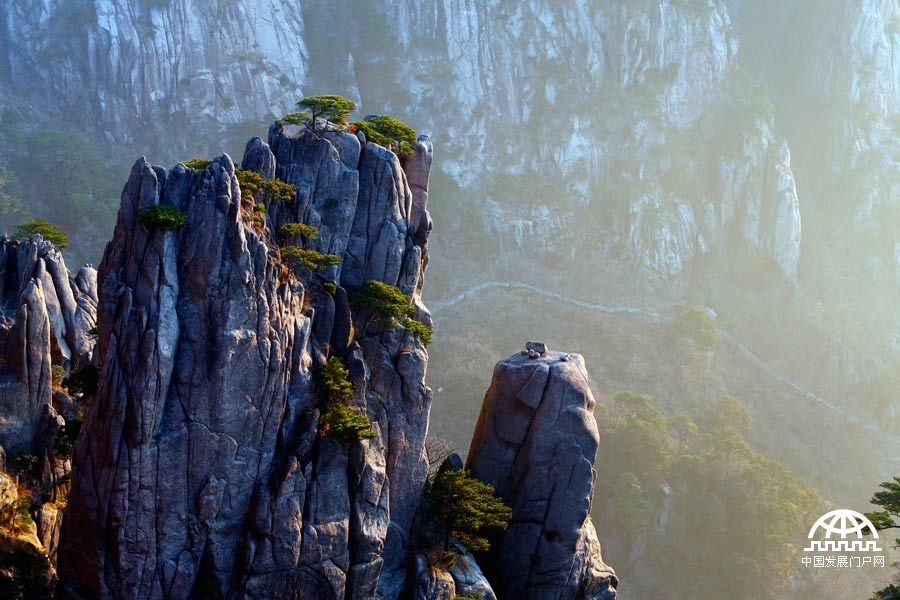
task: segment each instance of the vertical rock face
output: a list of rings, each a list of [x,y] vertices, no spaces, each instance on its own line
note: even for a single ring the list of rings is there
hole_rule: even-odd
[[[63,524],[60,572],[64,595],[72,597],[183,598],[220,594],[229,598],[344,598],[396,597],[407,585],[407,551],[410,529],[426,474],[424,443],[432,394],[424,383],[427,354],[421,340],[403,328],[380,325],[358,316],[360,309],[347,300],[355,287],[375,278],[411,293],[419,321],[431,322],[415,284],[422,279],[425,234],[412,222],[412,195],[403,167],[392,153],[339,131],[311,132],[278,124],[270,130],[268,145],[257,138],[248,143],[242,166],[296,185],[295,198],[268,202],[266,227],[245,224],[244,213],[256,202],[240,192],[234,164],[226,154],[197,172],[180,165],[169,171],[138,160],[125,188],[115,233],[99,271],[99,382],[76,447],[70,507]],[[338,356],[348,367],[354,388],[353,404],[369,414],[375,438],[343,444],[321,435],[317,370],[328,356]],[[343,256],[343,264],[319,274],[288,275],[272,234],[281,224],[298,220],[318,228],[314,249]],[[174,232],[137,223],[137,214],[159,204],[183,210],[186,222]],[[322,282],[338,283],[332,294]]]
[[[36,237],[23,241],[0,240],[0,381],[0,415],[0,445],[7,448],[32,449],[42,441],[41,426],[51,405],[52,387],[51,365],[78,366],[90,361],[95,338],[89,333],[96,320],[96,271],[90,267],[83,267],[75,278],[71,278],[61,255],[52,244]]]
[[[594,400],[588,386],[587,374],[582,356],[537,350],[533,348],[497,363],[469,452],[467,466],[474,476],[495,486],[496,493],[511,505],[513,513],[509,528],[492,543],[487,562],[483,566],[494,589],[500,598],[614,598],[617,580],[612,569],[603,563],[590,512],[595,473],[593,467],[598,445],[598,430],[593,416]]]
[[[451,546],[455,555],[451,566],[429,561],[427,555],[421,554],[416,555],[416,571],[415,600],[432,600],[451,599],[461,596],[478,598],[482,600],[497,600],[492,588],[472,554],[461,544],[453,542]],[[455,468],[462,468],[461,464]]]
[[[51,363],[50,350],[51,330],[42,284],[38,281],[30,281],[22,293],[14,322],[7,332],[6,350],[9,372],[6,377],[9,381],[2,391],[4,422],[0,434],[0,443],[7,448],[33,448],[38,441],[41,421],[50,404],[51,396]]]
[[[77,407],[71,398],[59,389],[59,382],[53,377],[87,364],[93,352],[94,338],[90,331],[96,320],[96,270],[86,266],[72,279],[57,248],[37,235],[27,240],[0,240],[0,448],[13,459],[17,484],[26,492],[31,508],[26,519],[15,507],[16,518],[0,527],[4,543],[34,554],[40,565],[49,560],[41,580],[32,580],[34,597],[49,597],[49,587],[52,582],[60,529],[60,507],[64,506],[71,458],[57,441],[64,426],[77,424]],[[27,523],[28,535],[24,538],[16,531],[21,521]],[[0,481],[10,481],[3,472],[7,465],[0,465]],[[8,514],[9,502],[0,511]]]
[[[883,207],[896,207],[899,196],[897,157],[900,152],[900,132],[897,127],[897,117],[900,112],[900,59],[900,6],[894,0],[844,0],[828,12],[820,29],[823,33],[816,47],[818,60],[810,63],[805,78],[816,94],[828,94],[847,103],[849,107],[830,126],[832,148],[828,156],[831,169],[838,173],[853,174],[857,201],[854,217],[861,222],[878,221],[878,210]]]
[[[197,117],[216,124],[219,131],[229,124],[261,121],[272,107],[284,111],[293,104],[306,77],[306,50],[302,41],[303,21],[300,5],[279,0],[229,2],[212,8],[192,0],[169,2],[133,2],[125,0],[91,0],[75,4],[53,1],[27,5],[17,2],[0,2],[2,18],[0,77],[5,81],[32,81],[39,84],[31,88],[37,98],[46,93],[63,101],[61,106],[83,114],[83,104],[91,107],[85,117],[111,140],[127,143],[143,133],[148,124],[180,115],[182,120]],[[243,62],[242,68],[230,69],[235,62]]]

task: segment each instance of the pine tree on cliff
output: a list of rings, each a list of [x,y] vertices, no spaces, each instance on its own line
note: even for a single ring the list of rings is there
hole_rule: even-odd
[[[306,125],[314,132],[317,132],[316,125],[317,119],[323,118],[337,125],[345,125],[348,115],[357,108],[354,102],[339,95],[319,95],[321,96],[306,97],[297,102],[298,108],[309,113],[310,118]]]
[[[900,516],[900,477],[894,477],[892,481],[887,481],[880,484],[881,490],[876,491],[870,502],[875,505],[880,507],[884,510],[865,513],[877,530],[883,530],[900,528],[900,524],[896,521]],[[895,582],[875,593],[871,600],[900,600],[900,587],[894,584],[900,581],[900,572],[895,572]],[[895,541],[897,546],[900,546],[900,537]]]
[[[478,533],[484,528],[491,527],[506,528],[512,515],[511,509],[499,498],[494,495],[494,487],[470,476],[463,468],[441,472],[436,476],[426,500],[426,509],[430,518],[441,527],[443,549],[448,550],[451,536],[455,537],[471,551],[484,551],[490,548],[488,539]]]

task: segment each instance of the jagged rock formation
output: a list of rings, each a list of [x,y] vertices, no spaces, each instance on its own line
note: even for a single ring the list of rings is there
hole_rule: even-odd
[[[494,592],[471,553],[461,544],[454,542],[451,549],[454,554],[452,567],[429,561],[426,556],[421,554],[416,557],[416,565],[417,575],[415,593],[415,600],[451,600],[459,596],[472,597],[482,600],[497,600]]]
[[[432,146],[423,135],[405,165],[390,151],[329,125],[318,133],[278,122],[270,128],[268,144],[257,137],[249,141],[241,164],[268,179],[276,176],[296,186],[293,198],[272,199],[241,188],[235,163],[225,154],[197,171],[180,164],[168,171],[138,159],[124,190],[117,226],[99,270],[98,339],[95,359],[100,376],[76,444],[71,490],[58,553],[61,598],[184,598],[206,596],[230,598],[397,598],[406,593],[429,600],[475,594],[496,597],[473,556],[457,544],[453,566],[435,564],[412,539],[427,470],[425,446],[432,392],[424,385],[427,353],[419,337],[353,300],[353,291],[374,278],[408,293],[418,321],[432,325],[420,296],[431,222],[426,205]],[[541,532],[561,537],[535,551],[537,569],[568,564],[568,574],[552,573],[535,590],[554,590],[563,597],[612,598],[615,578],[600,558],[598,542],[588,518],[596,438],[582,363],[574,356],[568,369],[554,365],[543,370],[549,382],[545,409],[538,389],[529,399],[541,415],[561,400],[581,402],[582,430],[566,420],[558,436],[537,437],[537,452],[553,451],[557,464],[571,467],[570,502],[551,503]],[[349,369],[354,405],[370,417],[374,437],[341,443],[322,428],[321,388],[315,372],[331,357],[339,357]],[[341,263],[317,273],[305,269],[292,274],[281,261],[279,239],[283,224],[299,222],[316,226],[315,249],[344,257]],[[498,490],[516,503],[539,470],[552,466],[535,453],[532,471],[522,462]],[[140,217],[147,209],[162,206],[183,212],[186,221],[173,231],[156,227]],[[474,469],[491,482],[505,474],[484,468],[494,448],[479,440]],[[523,535],[517,521],[495,564],[516,560],[511,549]],[[527,366],[553,363],[542,344],[531,344]],[[256,217],[260,200],[265,200],[265,222]],[[514,410],[510,425],[528,428]],[[40,520],[56,525],[58,516],[41,513]],[[560,435],[579,443],[562,445]]]
[[[532,343],[529,348],[497,364],[472,441],[466,467],[478,478],[495,486],[496,493],[511,505],[513,513],[509,528],[493,541],[484,568],[498,597],[613,599],[618,582],[612,569],[603,563],[590,511],[595,475],[593,467],[598,445],[597,427],[593,416],[594,400],[590,390],[583,359],[580,355],[551,352]]]
[[[226,154],[198,172],[179,165],[169,171],[139,159],[124,190],[116,231],[100,267],[99,337],[97,355],[101,376],[76,448],[74,484],[64,525],[60,565],[64,597],[183,598],[209,593],[231,598],[309,597],[394,598],[406,587],[409,532],[426,474],[424,444],[432,393],[424,384],[427,354],[421,340],[403,328],[386,326],[347,300],[349,291],[374,278],[413,294],[419,321],[431,322],[418,296],[428,219],[424,204],[416,206],[403,168],[394,153],[334,129],[317,134],[279,123],[270,129],[268,145],[257,139],[249,141],[242,166],[297,185],[294,199],[271,201],[266,208],[268,225],[261,229],[244,220],[253,201],[240,191],[232,161]],[[367,412],[376,437],[344,445],[321,434],[316,372],[328,356],[338,356],[347,364],[354,387],[354,404]],[[315,248],[344,257],[341,266],[295,278],[281,264],[273,233],[283,223],[299,221],[318,227]],[[150,228],[135,221],[141,211],[156,205],[176,207],[187,215],[177,232]],[[427,175],[430,145],[425,139],[406,167]],[[338,283],[332,296],[322,283]]]
[[[27,241],[0,239],[0,451],[5,454],[8,464],[0,465],[0,513],[6,515],[0,524],[2,544],[11,557],[33,556],[33,560],[47,563],[47,569],[38,579],[22,582],[46,593],[55,574],[53,567],[57,553],[62,508],[65,504],[71,463],[64,447],[57,445],[57,440],[68,421],[78,420],[77,407],[53,377],[89,363],[95,341],[90,332],[96,320],[96,271],[88,266],[82,268],[74,278],[70,277],[61,254],[53,245],[37,235]],[[22,494],[11,484],[3,469],[14,469]],[[15,576],[28,579],[27,569]]]
[[[94,341],[90,332],[96,320],[96,271],[90,266],[82,267],[75,277],[71,278],[60,252],[50,243],[36,236],[32,240],[19,241],[3,239],[0,243],[0,297],[3,303],[0,324],[0,410],[4,420],[0,424],[0,444],[7,448],[19,448],[29,451],[42,443],[43,424],[48,410],[53,411],[51,403],[53,394],[51,364],[69,367],[90,362]]]
[[[451,599],[458,596],[473,597],[483,600],[497,600],[493,589],[470,551],[463,544],[451,539],[448,551],[435,552],[435,548],[424,548],[416,556],[416,582],[414,596],[416,600],[430,600]],[[451,451],[441,463],[437,473],[464,469],[463,461],[457,453]]]
[[[418,322],[431,328],[431,318],[421,299],[431,220],[426,205],[433,148],[424,134],[405,163],[387,149],[326,123],[319,132],[279,122],[270,128],[267,144],[257,137],[247,143],[241,166],[268,180],[276,177],[295,186],[291,197],[271,198],[258,187],[241,191],[239,170],[226,154],[197,169],[180,164],[169,171],[138,159],[125,186],[114,237],[108,245],[98,274],[88,266],[71,279],[57,249],[40,239],[3,242],[4,346],[7,350],[4,443],[23,441],[41,462],[22,474],[38,477],[34,494],[49,501],[32,509],[18,530],[34,551],[47,556],[47,582],[58,555],[61,598],[395,598],[407,595],[430,600],[466,595],[497,597],[474,557],[456,542],[452,565],[433,561],[416,517],[428,470],[425,447],[432,393],[424,384],[428,356],[420,336],[354,299],[354,291],[373,279],[394,286],[408,296]],[[567,579],[542,583],[534,589],[587,598],[613,598],[615,578],[602,562],[591,522],[582,518],[572,529],[558,529],[554,547],[538,548],[536,566],[569,564]],[[342,440],[328,436],[319,370],[331,356],[346,364],[353,389],[351,405],[369,417],[373,437]],[[572,430],[581,447],[545,440],[579,485],[569,487],[590,508],[591,466],[597,436]],[[292,241],[283,225],[300,222],[317,229],[306,248],[340,256],[342,261],[319,272],[283,263],[281,249]],[[71,459],[61,442],[82,406],[58,387],[59,365],[63,373],[83,366],[97,373],[96,385],[85,387],[84,423]],[[164,208],[183,214],[184,223],[170,230],[146,219],[147,210]],[[530,342],[527,361],[542,365],[549,357],[543,344]],[[496,565],[513,560],[512,537],[499,543]],[[497,490],[516,501],[520,472]],[[551,505],[547,518],[564,509],[579,519],[575,498],[565,506]],[[10,495],[0,503],[4,515],[18,500]],[[477,454],[487,461],[492,450],[479,441]],[[487,479],[503,476],[476,463]],[[535,455],[534,470],[551,467]],[[446,469],[463,466],[455,454]],[[582,411],[593,406],[587,391]]]

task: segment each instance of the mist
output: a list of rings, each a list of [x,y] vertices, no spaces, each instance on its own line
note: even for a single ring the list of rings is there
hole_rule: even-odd
[[[900,4],[895,0],[528,0],[269,2],[147,2],[136,0],[44,3],[0,0],[0,228],[11,233],[25,219],[43,217],[69,233],[68,264],[99,263],[116,221],[120,191],[139,155],[168,168],[180,161],[229,153],[237,163],[250,136],[266,138],[269,124],[294,110],[301,97],[334,92],[357,102],[356,116],[391,115],[430,135],[435,150],[427,201],[434,225],[429,241],[425,301],[435,321],[426,381],[434,391],[429,436],[447,439],[465,457],[495,364],[537,339],[554,350],[584,355],[601,439],[591,512],[605,556],[622,581],[619,598],[755,598],[866,597],[892,580],[891,566],[827,572],[804,567],[800,560],[810,525],[831,507],[868,511],[874,490],[900,468],[900,311],[900,65]]]

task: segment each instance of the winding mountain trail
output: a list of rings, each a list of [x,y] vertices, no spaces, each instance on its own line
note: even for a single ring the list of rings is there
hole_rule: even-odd
[[[492,289],[503,289],[524,291],[556,300],[587,310],[610,314],[623,314],[643,316],[657,322],[668,322],[675,319],[672,315],[642,307],[607,305],[588,302],[553,291],[516,281],[487,281],[469,287],[450,297],[432,304],[430,309],[433,314],[448,309],[465,302],[474,296]],[[783,384],[799,395],[835,414],[858,427],[894,443],[900,443],[900,436],[888,434],[878,427],[876,422],[856,416],[801,384],[794,381],[753,352],[747,345],[725,330],[717,327],[716,331],[721,339],[727,343],[767,375]],[[900,457],[894,459],[900,461]]]

